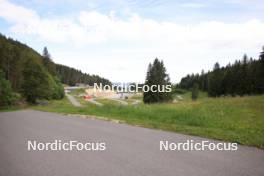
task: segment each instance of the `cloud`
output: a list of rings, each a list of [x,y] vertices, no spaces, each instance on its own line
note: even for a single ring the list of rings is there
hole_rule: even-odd
[[[9,22],[16,23],[32,23],[39,20],[36,12],[32,10],[24,8],[25,7],[18,6],[9,2],[5,0],[0,0],[0,16]]]
[[[43,39],[48,41],[60,43],[69,41],[82,44],[87,43],[124,42],[136,42],[149,44],[153,45],[153,42],[161,42],[165,47],[173,45],[176,47],[178,45],[205,45],[214,47],[226,45],[228,47],[231,45],[255,45],[264,40],[264,24],[262,21],[255,19],[241,23],[226,23],[214,21],[204,22],[192,25],[181,25],[176,23],[164,21],[160,22],[150,19],[142,18],[136,13],[128,15],[126,18],[121,18],[115,15],[114,11],[109,12],[109,14],[103,14],[96,11],[82,11],[77,15],[75,19],[50,19],[42,18],[33,10],[24,8],[24,7],[13,4],[5,0],[0,0],[0,17],[11,23],[11,29],[14,33],[18,33],[31,35],[35,35]],[[189,6],[194,4],[184,4]]]
[[[237,54],[248,51],[252,52],[258,50],[263,43],[264,39],[264,25],[263,21],[257,19],[253,19],[240,23],[227,23],[219,21],[206,21],[194,24],[178,24],[174,22],[166,21],[158,21],[154,19],[144,18],[136,13],[129,13],[125,16],[120,17],[116,15],[115,11],[111,11],[107,14],[96,11],[81,11],[77,13],[75,17],[53,18],[48,18],[42,17],[35,11],[12,3],[5,0],[0,0],[0,18],[10,23],[10,29],[13,33],[18,34],[32,36],[51,43],[63,45],[66,43],[71,43],[75,46],[80,46],[84,48],[77,57],[73,48],[71,53],[68,51],[59,51],[53,55],[64,60],[59,61],[78,67],[79,62],[83,64],[78,68],[83,68],[86,62],[88,48],[94,45],[98,46],[102,51],[96,54],[90,50],[89,57],[97,60],[109,58],[105,65],[116,64],[113,67],[103,70],[103,76],[111,75],[115,81],[127,79],[133,82],[133,79],[142,81],[142,75],[145,71],[145,65],[155,57],[160,57],[166,59],[165,64],[168,63],[168,70],[175,75],[180,71],[179,77],[191,72],[199,71],[203,68],[210,68],[214,61],[218,59],[227,58],[221,62],[226,64],[231,58],[238,59]],[[90,67],[86,65],[88,71],[99,74],[95,63]],[[122,68],[124,73],[118,75],[118,70],[113,71],[113,68]],[[136,67],[140,71],[133,72],[131,67]],[[193,4],[185,4],[186,7],[197,6]],[[129,69],[133,74],[124,72]],[[71,56],[76,58],[73,63]],[[146,60],[139,61],[142,57]]]
[[[207,5],[200,3],[185,3],[181,4],[182,7],[191,8],[202,8],[207,6]]]

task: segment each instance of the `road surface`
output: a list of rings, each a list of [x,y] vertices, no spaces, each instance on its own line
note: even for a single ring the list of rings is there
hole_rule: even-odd
[[[0,175],[3,176],[67,176],[154,176],[221,176],[235,176],[239,175],[248,176],[264,176],[264,151],[253,147],[239,146],[238,151],[159,151],[159,140],[178,141],[185,141],[190,138],[197,141],[206,140],[202,138],[155,130],[121,124],[99,120],[80,118],[30,110],[7,112],[0,113]],[[106,141],[106,151],[27,151],[27,140],[36,140],[40,142],[50,142],[56,140],[64,141],[75,140],[83,142],[92,141]]]

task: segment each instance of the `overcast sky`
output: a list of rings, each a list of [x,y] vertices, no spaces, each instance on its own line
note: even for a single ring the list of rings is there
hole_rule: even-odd
[[[41,53],[44,46],[47,46],[55,62],[77,68],[91,74],[97,74],[107,78],[114,82],[140,82],[144,81],[148,64],[157,57],[163,60],[172,82],[177,82],[188,73],[197,73],[203,69],[209,70],[217,60],[222,66],[241,58],[245,52],[256,59],[264,43],[264,0],[194,0],[190,1],[180,0],[73,0],[0,0],[0,32],[5,35],[27,44]]]

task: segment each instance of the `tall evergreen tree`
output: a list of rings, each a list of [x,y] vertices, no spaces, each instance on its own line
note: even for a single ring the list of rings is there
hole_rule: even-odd
[[[248,72],[248,63],[249,61],[247,56],[246,53],[243,57],[241,65],[241,72],[240,76],[244,79],[241,79],[241,83],[240,90],[241,88],[240,95],[250,94],[249,93],[249,85],[250,81],[248,75],[249,77]]]
[[[222,85],[221,87],[222,81],[222,76],[220,66],[218,62],[214,65],[214,67],[213,71],[209,78],[209,88],[208,92],[210,96],[217,96],[221,95],[222,91]]]
[[[164,86],[164,87],[171,84],[169,78],[168,74],[166,73],[166,69],[164,65],[163,61],[160,61],[156,58],[153,63],[154,64],[149,64],[146,78],[145,85],[147,85],[150,87],[153,85],[159,85],[160,87]],[[144,104],[145,103],[151,103],[166,102],[171,100],[172,98],[172,96],[170,92],[163,91],[165,92],[159,91],[155,92],[149,91],[148,92],[144,92],[143,97]]]
[[[56,67],[55,63],[51,60],[51,56],[49,52],[48,51],[47,47],[44,47],[43,52],[43,63],[44,65],[50,74],[51,73],[53,75],[57,74],[56,73]]]
[[[257,79],[256,90],[257,88],[257,93],[263,93],[264,91],[264,45],[263,47],[259,57],[259,62],[260,62],[257,67],[257,71],[256,75]]]
[[[192,90],[192,98],[191,96],[192,100],[197,100],[199,92],[199,87],[198,83],[194,83]]]

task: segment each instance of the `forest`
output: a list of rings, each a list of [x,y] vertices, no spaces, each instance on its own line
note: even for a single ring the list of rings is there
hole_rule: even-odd
[[[101,77],[97,75],[90,75],[86,73],[81,72],[81,71],[64,65],[58,64],[56,64],[56,72],[62,82],[65,84],[73,86],[77,83],[83,83],[92,86],[95,84],[93,83],[102,83],[102,85],[111,85],[112,83],[107,79]]]
[[[111,84],[109,80],[96,75],[90,75],[73,68],[55,63],[52,61],[51,56],[46,47],[45,46],[42,55],[26,45],[0,34],[0,106],[10,105],[16,100],[25,98],[25,100],[31,103],[36,103],[37,100],[46,99],[59,99],[63,98],[64,94],[63,84],[74,86],[77,83],[83,83],[92,85],[94,83]]]
[[[199,74],[189,74],[185,77],[183,77],[177,87],[184,89],[192,89],[197,84],[200,90],[208,92],[208,95],[212,97],[226,96],[228,95],[233,96],[240,95],[238,96],[249,95],[256,95],[264,93],[264,47],[262,52],[260,52],[259,59],[248,58],[247,54],[243,56],[242,60],[237,60],[232,64],[229,63],[228,66],[220,67],[219,63],[215,63],[212,71],[204,72],[204,70]]]
[[[0,34],[0,106],[10,105],[17,100],[25,99],[27,102],[34,103],[42,99],[59,99],[63,98],[64,94],[63,84],[73,86],[77,83],[82,83],[92,85],[95,83],[101,83],[104,85],[111,85],[110,81],[97,75],[92,75],[84,73],[79,70],[63,65],[54,63],[51,58],[52,58],[46,46],[45,46],[41,55],[33,49],[24,44]],[[214,97],[225,96],[229,95],[233,96],[240,95],[255,95],[264,93],[264,46],[263,50],[260,54],[258,59],[249,58],[246,54],[241,59],[222,67],[216,62],[212,70],[205,73],[203,69],[200,74],[189,74],[181,79],[180,83],[176,85],[176,87],[189,90],[198,89],[207,92],[209,96]],[[159,78],[169,84],[169,79],[162,61],[160,64],[156,58],[152,70],[157,70],[156,67],[161,69]],[[151,102],[150,99],[154,101],[161,100],[165,97],[171,97],[171,95],[158,95],[152,98],[146,94],[143,99],[147,102]],[[148,75],[145,84],[149,84],[157,79],[157,77]],[[148,74],[152,71],[149,67]]]

